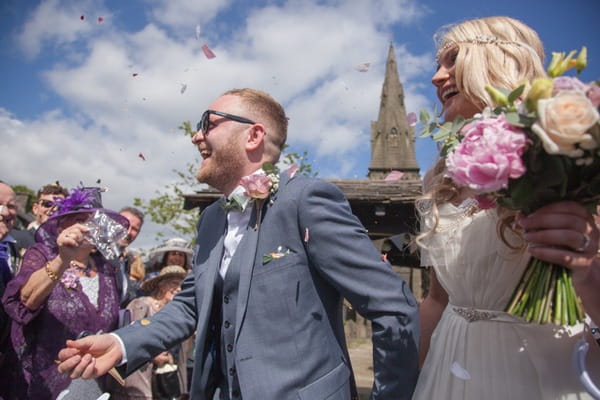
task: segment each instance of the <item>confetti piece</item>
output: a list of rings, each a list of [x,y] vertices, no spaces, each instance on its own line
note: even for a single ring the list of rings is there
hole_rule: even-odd
[[[202,47],[202,49],[207,59],[212,59],[216,57],[214,53],[212,51],[207,45],[208,44],[204,44]]]
[[[415,126],[417,121],[417,117],[415,113],[413,112],[411,112],[407,114],[407,122],[409,125],[410,126]]]
[[[459,363],[455,361],[451,366],[451,373],[461,380],[469,380],[472,378],[471,377],[467,370],[464,369]]]
[[[136,73],[133,73],[132,76],[134,77],[136,77],[140,74]]]
[[[141,151],[138,155],[139,159],[140,158],[144,161],[146,161],[145,157]]]
[[[200,34],[201,30],[200,25],[196,25],[195,30],[195,34],[196,40],[200,40]]]
[[[387,258],[387,253],[382,253],[381,256],[383,262],[387,262],[388,261]]]
[[[355,69],[360,72],[366,72],[369,70],[370,66],[371,63],[363,63],[356,66]]]
[[[187,84],[181,84],[181,86],[180,93],[182,94],[186,91],[187,87]]]
[[[102,18],[104,17],[98,17],[97,19],[98,23],[102,23],[104,19]]]
[[[290,179],[293,178],[299,169],[299,167],[296,163],[292,163],[288,169],[287,170],[288,176],[289,174]]]
[[[84,20],[85,19],[84,15],[81,15],[80,18],[80,20]]]
[[[307,243],[308,243],[309,239],[309,229],[307,228],[305,228],[304,242]]]
[[[401,179],[404,174],[403,172],[399,171],[391,171],[384,179],[385,182],[388,183],[395,183],[401,180]]]
[[[142,319],[141,321],[140,319],[140,324],[144,326],[146,326],[150,324],[151,322],[150,320],[146,319]]]

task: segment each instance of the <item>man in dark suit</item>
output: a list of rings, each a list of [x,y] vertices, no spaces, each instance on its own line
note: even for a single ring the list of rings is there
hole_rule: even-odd
[[[144,266],[140,255],[129,250],[128,247],[136,239],[140,232],[144,221],[144,214],[137,208],[128,206],[121,209],[118,213],[129,221],[127,236],[118,243],[120,255],[117,261],[119,269],[116,277],[117,289],[120,295],[120,304],[121,308],[125,308],[131,300],[137,297],[140,285],[145,275]]]
[[[338,188],[324,181],[283,172],[279,177],[265,174],[261,168],[265,163],[276,163],[286,140],[287,120],[283,108],[266,93],[249,89],[228,91],[216,100],[204,114],[192,141],[198,148],[203,159],[197,178],[222,191],[227,197],[206,208],[200,216],[192,272],[183,283],[182,290],[169,305],[152,318],[139,321],[112,334],[94,336],[71,342],[60,353],[60,370],[74,377],[98,377],[120,362],[128,375],[153,356],[196,332],[195,361],[191,390],[192,399],[212,399],[216,389],[220,390],[220,399],[271,400],[301,399],[308,400],[332,399],[349,400],[357,397],[343,329],[342,304],[345,297],[360,314],[372,321],[374,366],[373,399],[407,399],[411,397],[418,373],[417,360],[418,326],[417,305],[405,282],[384,262]]]

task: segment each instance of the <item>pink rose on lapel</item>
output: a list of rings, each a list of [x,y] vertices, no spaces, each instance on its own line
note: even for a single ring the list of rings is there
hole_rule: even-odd
[[[270,193],[272,182],[271,178],[265,175],[261,174],[254,174],[252,175],[246,176],[241,179],[240,184],[246,190],[245,194],[252,198],[257,199],[263,199],[267,197]]]

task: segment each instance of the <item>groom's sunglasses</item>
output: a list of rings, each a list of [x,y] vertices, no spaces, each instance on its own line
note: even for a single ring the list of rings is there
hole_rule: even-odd
[[[251,124],[253,125],[257,123],[249,119],[242,117],[222,112],[213,110],[206,110],[202,115],[201,119],[198,123],[196,127],[196,131],[202,130],[203,134],[207,134],[210,129],[210,115],[213,114],[231,120],[241,123],[247,124]]]

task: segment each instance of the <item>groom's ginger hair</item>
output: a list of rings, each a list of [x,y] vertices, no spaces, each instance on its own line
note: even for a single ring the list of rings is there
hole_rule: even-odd
[[[271,163],[276,163],[285,145],[287,138],[288,119],[282,106],[270,95],[262,91],[254,89],[245,88],[241,89],[232,89],[222,94],[225,95],[233,95],[241,98],[243,107],[247,109],[251,115],[251,119],[258,123],[265,125],[266,132],[265,141],[265,154]]]

